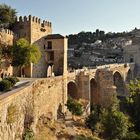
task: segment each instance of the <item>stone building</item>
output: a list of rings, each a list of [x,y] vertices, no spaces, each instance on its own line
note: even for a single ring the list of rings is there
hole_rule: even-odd
[[[51,35],[47,35],[45,38],[45,44],[44,48],[46,52],[46,57],[47,67],[51,66],[50,67],[52,72],[50,72],[55,74],[53,75],[62,75],[67,73],[67,38],[66,38],[61,35],[57,34],[53,34]]]
[[[135,77],[140,78],[140,70],[139,72],[140,66],[140,30],[136,29],[132,31],[133,38],[132,40],[132,44],[129,45],[124,47],[123,50],[124,62],[127,63],[135,63],[135,69],[134,71]]]
[[[18,76],[31,77],[38,78],[56,75],[61,75],[65,72],[67,71],[67,38],[64,37],[58,34],[52,34],[52,26],[51,22],[45,21],[41,22],[41,19],[30,15],[27,18],[26,16],[22,17],[20,16],[16,21],[15,26],[14,24],[13,31],[14,33],[13,38],[10,38],[10,41],[14,42],[19,39],[22,38],[24,38],[28,40],[30,44],[37,44],[42,54],[41,58],[38,63],[39,64],[32,64],[32,62],[29,66],[25,66],[22,70],[23,71],[18,71]],[[17,75],[17,68],[14,68],[14,75]]]

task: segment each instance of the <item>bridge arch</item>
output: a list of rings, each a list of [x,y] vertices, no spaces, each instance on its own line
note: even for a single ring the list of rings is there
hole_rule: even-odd
[[[97,104],[99,99],[98,94],[98,86],[96,81],[93,77],[90,81],[90,103],[92,108],[92,105]]]
[[[121,71],[120,73],[120,70],[117,69],[113,71],[113,77],[114,75],[114,74],[118,73],[122,78],[123,80],[124,78],[123,79],[124,75]]]
[[[123,96],[125,94],[125,90],[124,81],[122,75],[117,71],[113,74],[113,78],[114,84],[116,87],[116,91],[118,96]]]
[[[74,81],[70,81],[67,86],[67,90],[68,96],[69,96],[75,99],[78,99],[78,89],[76,83]]]

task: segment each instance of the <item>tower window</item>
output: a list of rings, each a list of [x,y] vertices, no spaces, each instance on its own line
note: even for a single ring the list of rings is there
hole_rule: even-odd
[[[133,63],[134,61],[134,56],[132,54],[130,57],[130,61],[128,62]]]
[[[46,47],[44,43],[44,45],[44,50]]]
[[[52,42],[50,41],[48,41],[48,49],[52,49]]]
[[[130,63],[133,63],[134,61],[134,59],[132,58],[130,58]]]

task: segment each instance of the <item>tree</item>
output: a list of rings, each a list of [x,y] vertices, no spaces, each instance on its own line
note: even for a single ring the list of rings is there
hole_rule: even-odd
[[[101,121],[102,114],[101,111],[102,113],[102,108],[99,106],[94,106],[94,108],[90,115],[87,117],[85,122],[87,127],[91,129],[93,131],[97,131],[95,132],[99,133],[99,129],[98,131],[97,126]]]
[[[69,97],[66,105],[70,112],[72,112],[73,115],[75,115],[79,116],[83,114],[82,104],[78,103],[78,101],[70,97]]]
[[[86,125],[93,131],[97,133],[103,137],[104,138],[108,140],[116,139],[120,139],[126,136],[127,134],[130,123],[129,124],[128,118],[124,113],[119,110],[119,104],[118,100],[114,95],[113,97],[110,106],[103,107],[97,106],[91,114],[86,120]]]
[[[134,81],[130,81],[129,89],[130,91],[130,95],[127,99],[128,109],[127,111],[131,118],[133,123],[134,123],[134,128],[136,132],[140,132],[140,116],[139,118],[140,114],[140,81],[136,80]]]
[[[102,128],[104,137],[110,140],[115,139],[121,139],[127,135],[128,130],[129,126],[128,118],[127,115],[126,117],[124,113],[117,110],[114,110],[110,109],[106,111],[103,115],[102,123],[103,127]]]
[[[16,12],[17,14],[16,10],[5,4],[1,4],[0,7],[0,27],[5,27],[3,28],[7,27],[6,28],[12,25],[15,21],[16,17]]]
[[[31,63],[38,63],[38,62],[41,57],[41,53],[39,47],[37,45],[33,44],[32,45],[30,44],[29,43],[26,39],[22,38],[21,39],[20,38],[12,48],[12,66],[21,67],[27,65],[29,65]]]

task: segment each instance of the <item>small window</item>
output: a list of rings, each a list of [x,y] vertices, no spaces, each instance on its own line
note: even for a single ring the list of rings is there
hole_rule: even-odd
[[[134,58],[130,58],[130,63],[134,62]]]
[[[44,43],[44,45],[44,50],[46,47]]]
[[[52,42],[50,41],[48,41],[48,49],[52,49]]]
[[[132,55],[130,55],[130,63],[133,63],[134,61],[134,56]]]

